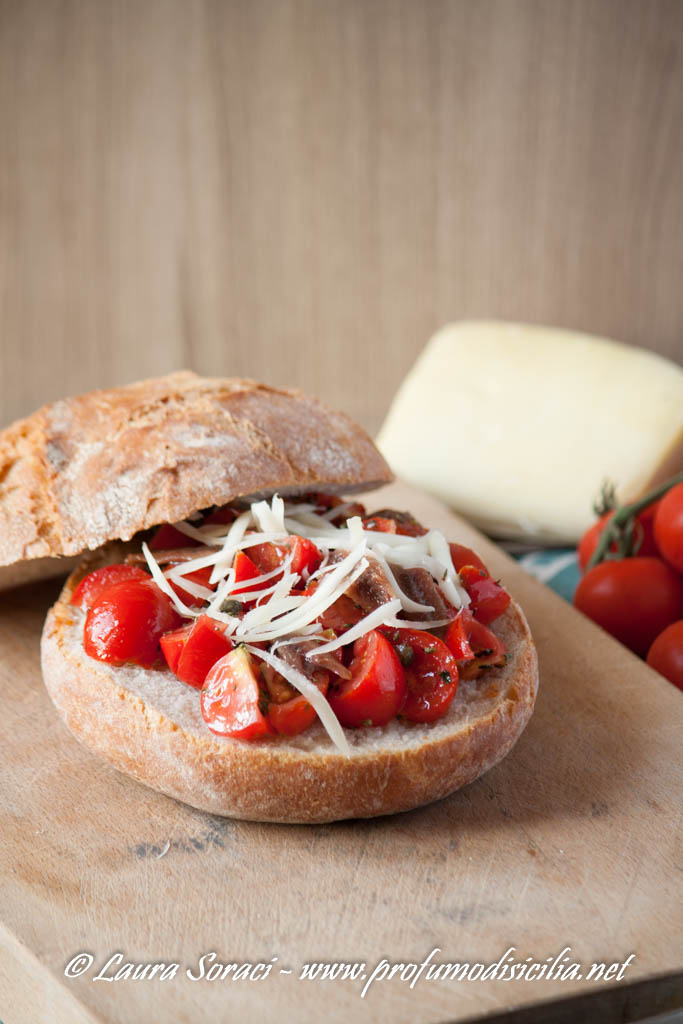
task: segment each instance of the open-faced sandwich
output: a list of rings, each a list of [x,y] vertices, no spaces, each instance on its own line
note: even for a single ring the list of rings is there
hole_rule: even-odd
[[[523,613],[473,552],[401,510],[367,510],[353,495],[391,481],[390,471],[368,437],[347,418],[302,395],[241,380],[212,380],[183,373],[56,403],[0,434],[0,511],[5,563],[86,552],[48,616],[42,640],[43,676],[52,700],[75,736],[122,771],[164,793],[217,814],[267,821],[319,822],[406,810],[445,796],[496,764],[514,744],[532,712],[537,686],[536,655]]]

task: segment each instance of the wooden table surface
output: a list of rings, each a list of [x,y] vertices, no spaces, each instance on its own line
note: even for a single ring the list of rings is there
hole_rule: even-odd
[[[362,999],[362,981],[301,981],[296,975],[307,961],[421,962],[434,948],[436,961],[493,963],[514,946],[519,959],[556,957],[566,946],[581,965],[631,961],[621,983],[667,975],[681,969],[681,743],[683,699],[678,691],[435,502],[400,486],[371,500],[411,507],[420,518],[479,548],[526,610],[540,655],[541,684],[535,715],[510,757],[480,780],[443,802],[398,817],[311,827],[249,824],[206,815],[146,789],[97,760],[68,735],[50,704],[40,679],[38,646],[42,621],[56,586],[33,586],[0,596],[0,688],[5,702],[0,727],[4,782],[0,790],[0,1017],[7,1024],[36,1020],[67,1022],[317,1021],[453,1022],[587,991],[617,1000],[616,982],[558,981],[417,982],[375,981]],[[272,974],[260,982],[192,982],[183,971],[214,950],[223,963],[278,959]],[[166,981],[93,981],[94,974],[118,950],[126,962],[179,962],[179,976]],[[75,980],[64,977],[65,966],[80,951],[94,956],[93,970]],[[622,1020],[621,1011],[607,1008],[594,1020]]]
[[[247,375],[308,390],[351,414],[373,432],[378,428],[397,386],[432,332],[450,319],[501,317],[582,329],[645,346],[683,361],[683,132],[683,4],[676,0],[108,0],[0,0],[0,426],[49,400],[186,366],[202,373]]]

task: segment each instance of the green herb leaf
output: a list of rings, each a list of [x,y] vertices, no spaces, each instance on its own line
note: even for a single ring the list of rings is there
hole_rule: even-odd
[[[409,667],[412,663],[414,659],[414,650],[412,646],[407,644],[400,644],[396,646],[396,650],[402,665],[405,667]]]

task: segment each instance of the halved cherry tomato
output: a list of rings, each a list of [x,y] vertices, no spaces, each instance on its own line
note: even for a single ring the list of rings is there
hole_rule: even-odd
[[[446,645],[453,655],[458,663],[474,660],[475,654],[469,642],[470,628],[472,617],[471,613],[464,608],[449,625],[445,637]]]
[[[268,718],[271,724],[278,733],[290,736],[297,735],[312,725],[318,715],[308,700],[302,693],[297,695],[282,703],[270,702],[268,709]],[[329,673],[321,671],[314,674],[314,682],[323,695],[327,694],[329,683]]]
[[[194,547],[199,546],[199,541],[186,535],[170,524],[164,524],[158,528],[149,544],[150,550],[171,550],[181,548]]]
[[[339,496],[322,492],[311,492],[301,496],[302,501],[315,505],[316,507],[328,510],[343,504],[343,500]]]
[[[317,621],[321,623],[324,630],[333,630],[336,634],[340,634],[359,622],[366,614],[363,610],[350,599],[347,594],[343,594],[318,617]],[[318,586],[318,580],[308,585],[303,593],[308,596],[314,593]]]
[[[654,522],[660,502],[656,502],[637,515],[634,540],[639,541],[639,546],[634,555],[642,557],[656,557],[659,553],[655,537],[655,529]],[[584,571],[593,554],[607,522],[613,517],[615,511],[609,511],[601,516],[583,535],[578,545],[577,552],[579,567]],[[619,549],[614,541],[610,546],[610,551],[615,552]]]
[[[309,539],[298,536],[292,536],[284,544],[285,549],[292,552],[291,572],[306,577],[317,570],[321,563],[322,559],[321,553],[315,544]]]
[[[449,546],[451,557],[455,570],[459,572],[464,566],[473,566],[489,575],[487,567],[475,552],[471,549],[463,545],[451,542]]]
[[[273,571],[280,567],[284,559],[284,554],[271,542],[267,542],[251,546],[247,549],[251,560],[257,566],[260,573],[265,574]]]
[[[232,523],[239,515],[239,511],[229,505],[225,505],[215,509],[204,518],[202,525],[210,525],[214,524],[227,525]]]
[[[394,534],[398,533],[396,521],[392,518],[381,516],[374,516],[363,519],[363,527],[365,530],[382,532]]]
[[[510,597],[503,587],[491,578],[487,572],[470,564],[459,568],[459,577],[470,598],[472,614],[483,624],[487,624],[493,621],[505,612],[510,603]]]
[[[200,615],[190,629],[183,643],[174,672],[181,681],[197,688],[201,688],[210,669],[214,664],[233,649],[232,641],[226,636],[224,625],[207,615]],[[166,655],[163,640],[162,636],[162,649]]]
[[[303,500],[311,503],[320,509],[330,510],[339,506],[348,504],[339,496],[318,492],[302,496]],[[356,516],[364,517],[366,513],[365,506],[358,502],[354,502],[343,512],[342,517],[333,518],[331,521],[334,525],[339,525],[339,521],[345,522],[348,518]]]
[[[109,586],[92,605],[87,614],[84,631],[84,647],[86,654],[98,660],[119,664],[133,662],[145,667],[151,667],[159,658],[161,636],[179,625],[181,620],[165,593],[151,580],[129,579]]]
[[[83,608],[87,610],[108,587],[116,583],[131,579],[150,580],[150,575],[138,566],[126,564],[113,564],[95,570],[86,576],[78,585],[71,596],[70,603]]]
[[[167,664],[175,675],[182,651],[186,641],[193,627],[192,623],[163,635],[160,639],[161,650]]]
[[[466,679],[476,678],[482,670],[505,665],[507,658],[507,649],[505,643],[491,630],[475,618],[471,618],[468,625],[468,641],[475,657],[463,665],[460,671],[461,678]]]
[[[683,572],[683,483],[679,483],[666,493],[659,502],[654,521],[654,530],[656,542],[661,554],[666,561],[680,572]]]
[[[217,735],[246,739],[258,739],[275,732],[262,709],[264,699],[261,694],[259,673],[247,651],[239,646],[216,662],[207,675],[201,693],[201,711],[208,728]]]
[[[645,656],[656,637],[670,624],[680,618],[683,611],[683,582],[670,565],[656,558],[635,556],[619,560],[603,561],[587,571],[580,581],[574,596],[574,605],[604,629],[638,654]]]
[[[477,678],[483,668],[504,666],[506,659],[506,644],[485,625],[475,619],[470,610],[464,609],[449,626],[445,638],[445,643],[457,661],[461,679]]]
[[[378,631],[374,630],[354,642],[352,659],[350,666],[352,678],[329,691],[329,703],[342,725],[352,727],[367,725],[379,726],[388,723],[402,709],[406,696],[406,681],[404,669],[391,643]]]
[[[363,526],[367,529],[407,536],[423,536],[429,531],[421,525],[411,513],[392,509],[381,509],[369,517],[365,518]]]
[[[250,556],[261,572],[266,573],[273,571],[282,565],[288,554],[292,553],[292,559],[290,571],[300,576],[309,575],[318,569],[322,560],[322,556],[316,545],[309,539],[293,535],[281,541],[256,545],[248,549]],[[278,577],[273,577],[274,583]]]
[[[444,642],[432,634],[425,631],[409,629],[382,629],[396,650],[404,668],[407,686],[407,697],[399,715],[407,720],[417,722],[432,722],[445,714],[455,695],[458,683],[458,669],[455,658]]]
[[[169,579],[168,581],[173,589],[181,600],[190,607],[201,607],[205,602],[204,598],[192,595],[189,591],[184,588],[181,583],[173,579]],[[211,590],[215,589],[215,585],[211,586],[209,582],[213,567],[208,566],[186,574],[181,579],[196,583]],[[170,569],[177,566],[182,563],[172,562],[166,567]]]
[[[683,690],[683,618],[669,625],[655,640],[650,648],[646,659],[648,665],[664,676],[678,688]]]
[[[233,567],[235,571],[235,582],[237,585],[231,590],[231,595],[243,594],[253,591],[261,589],[261,583],[249,585],[245,582],[261,575],[261,571],[248,555],[241,551],[238,551],[235,556]]]

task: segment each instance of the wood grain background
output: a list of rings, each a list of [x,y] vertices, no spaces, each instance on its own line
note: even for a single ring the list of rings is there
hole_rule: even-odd
[[[0,424],[58,395],[187,366],[202,372],[243,374],[311,389],[376,429],[400,379],[433,329],[452,317],[497,316],[587,328],[683,358],[683,3],[670,0],[158,0],[0,0]]]

